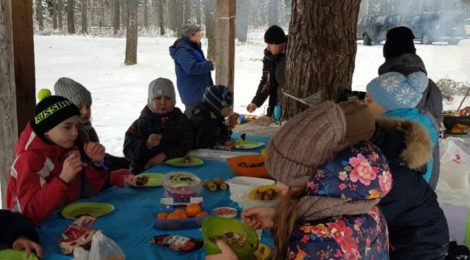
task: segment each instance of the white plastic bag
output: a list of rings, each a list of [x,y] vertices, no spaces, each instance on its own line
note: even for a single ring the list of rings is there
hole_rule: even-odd
[[[74,247],[73,254],[74,260],[88,260],[89,256],[89,252],[83,248],[81,247],[76,247],[75,249]]]
[[[94,235],[92,241],[91,247],[88,260],[125,260],[125,255],[116,242],[109,238],[104,235],[101,231],[97,231]]]

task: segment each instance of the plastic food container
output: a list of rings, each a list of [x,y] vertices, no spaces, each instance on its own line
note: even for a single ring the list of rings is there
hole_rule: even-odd
[[[235,194],[240,194],[244,192],[252,187],[255,187],[265,185],[271,185],[275,183],[275,181],[270,179],[258,178],[254,177],[250,177],[238,176],[240,177],[235,177],[225,181],[229,186],[230,193]]]
[[[213,210],[213,214],[219,217],[230,218],[235,218],[237,215],[237,209],[230,207],[218,207],[220,208],[216,208]]]
[[[202,223],[208,216],[193,217],[182,219],[158,219],[157,216],[160,213],[170,213],[175,210],[172,208],[165,207],[158,210],[154,211],[154,215],[155,221],[154,228],[162,230],[167,230],[190,229],[197,228],[201,227]],[[206,209],[202,207],[202,210],[206,212],[211,212]]]
[[[239,176],[243,176],[263,178],[271,178],[267,170],[264,165],[265,156],[259,155],[242,155],[244,156],[239,156],[228,158],[227,161],[231,169],[235,175]]]
[[[262,206],[273,207],[277,204],[279,197],[280,192],[278,188],[274,185],[263,185],[251,189],[246,191],[241,195],[236,195],[232,194],[230,198],[234,201],[238,202],[241,208],[249,208],[257,206]],[[271,199],[261,199],[256,196],[257,191],[261,192],[265,192],[270,189],[274,190],[278,195],[275,198]]]
[[[185,172],[172,172],[165,175],[164,184],[163,182],[164,192],[164,196],[173,198],[175,202],[188,202],[191,197],[197,197],[200,195],[202,188],[202,182],[200,178],[195,175],[191,173]]]

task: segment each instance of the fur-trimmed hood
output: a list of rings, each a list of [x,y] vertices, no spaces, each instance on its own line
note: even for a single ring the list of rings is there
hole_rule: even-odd
[[[409,168],[413,170],[418,170],[426,166],[428,161],[432,155],[432,147],[433,147],[430,135],[424,126],[417,122],[395,118],[381,118],[376,120],[378,128],[387,131],[391,131],[398,135],[403,136],[404,145],[403,149],[399,153],[399,159],[406,163]],[[380,148],[383,148],[379,145]]]

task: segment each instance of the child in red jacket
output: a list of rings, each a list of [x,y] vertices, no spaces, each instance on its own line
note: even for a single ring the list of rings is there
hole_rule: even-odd
[[[136,180],[128,177],[129,171],[109,176],[108,172],[100,167],[103,163],[105,150],[101,144],[91,142],[84,144],[83,150],[90,160],[85,162],[80,156],[78,149],[75,145],[78,133],[80,110],[67,99],[59,96],[49,96],[36,105],[34,119],[29,122],[18,140],[15,153],[16,158],[11,169],[7,191],[7,207],[12,210],[20,212],[32,219],[34,223],[39,224],[55,210],[80,198],[80,187],[86,183],[96,192],[101,191],[109,181],[113,185],[122,185]]]

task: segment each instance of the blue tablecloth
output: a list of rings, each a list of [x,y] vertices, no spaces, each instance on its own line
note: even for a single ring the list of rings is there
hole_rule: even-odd
[[[103,231],[105,235],[116,241],[126,255],[127,259],[204,259],[205,255],[203,248],[193,252],[183,254],[151,244],[150,240],[153,236],[161,234],[176,234],[198,238],[202,238],[202,234],[199,229],[181,230],[158,230],[153,227],[155,211],[160,208],[160,199],[163,195],[163,188],[133,188],[129,187],[123,188],[113,187],[101,193],[97,197],[87,200],[112,203],[115,207],[115,211],[98,219],[95,227]],[[45,254],[45,259],[71,259],[63,255],[58,245],[58,238],[60,234],[72,221],[60,217],[59,212],[55,212],[39,227],[39,234]],[[152,168],[148,172],[166,173],[173,171],[185,171],[193,173],[203,179],[212,179],[217,176],[224,180],[234,177],[234,175],[225,161],[205,160],[204,166],[185,168],[179,168],[163,165]],[[228,206],[240,209],[236,203],[230,200],[228,191],[222,191],[212,192],[204,188],[201,195],[204,199],[204,206],[209,209],[221,206]],[[272,242],[269,232],[263,231],[262,242],[272,247]],[[267,142],[267,137],[249,137],[248,140],[253,140]],[[261,151],[262,147],[257,150]]]

